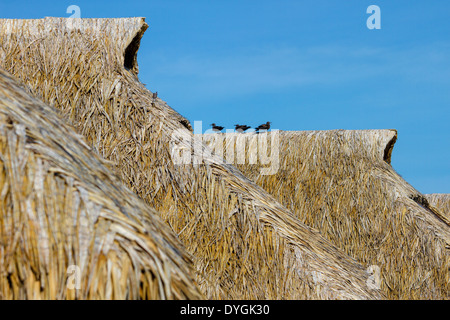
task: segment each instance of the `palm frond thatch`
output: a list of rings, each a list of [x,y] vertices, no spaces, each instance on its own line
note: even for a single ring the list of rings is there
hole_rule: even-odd
[[[436,194],[428,194],[424,195],[430,204],[432,206],[436,208],[440,211],[445,218],[444,218],[450,226],[450,194],[434,193]]]
[[[0,299],[198,299],[202,297],[195,284],[191,262],[178,239],[160,219],[158,214],[115,178],[98,157],[88,148],[83,139],[64,123],[55,110],[34,98],[9,75],[0,68]]]
[[[276,174],[268,175],[261,174],[261,168],[269,166],[258,161],[252,164],[248,158],[236,163],[238,159],[233,158],[238,168],[248,177],[274,196],[277,200],[288,208],[305,224],[317,229],[333,243],[365,266],[379,266],[382,278],[381,287],[389,299],[449,299],[449,259],[450,225],[439,211],[429,206],[426,198],[422,195],[397,174],[390,164],[392,150],[397,137],[396,130],[329,130],[331,131],[279,131],[279,168]],[[246,148],[245,154],[250,155],[260,145],[250,143],[261,136],[250,133],[243,135],[228,133],[222,139],[224,156],[231,149]],[[270,151],[271,137],[269,132],[266,138]],[[237,138],[245,142],[237,146]],[[261,154],[267,150],[258,150]]]
[[[140,39],[147,26],[143,18],[115,19],[82,19],[75,21],[59,18],[48,18],[40,20],[0,20],[0,41],[3,45],[0,54],[0,65],[26,83],[32,92],[59,109],[64,117],[73,124],[100,156],[110,161],[111,166],[130,188],[160,212],[164,220],[172,227],[193,257],[200,287],[207,298],[244,299],[280,298],[327,299],[339,298],[360,299],[383,297],[380,291],[367,286],[367,269],[334,246],[315,230],[304,225],[270,195],[244,176],[233,166],[224,163],[216,156],[205,157],[199,164],[181,165],[173,162],[173,150],[188,150],[187,154],[207,148],[193,136],[189,123],[160,99],[154,99],[152,94],[138,81],[135,57]]]

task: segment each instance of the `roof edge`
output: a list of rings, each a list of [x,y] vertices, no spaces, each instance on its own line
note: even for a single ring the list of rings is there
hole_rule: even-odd
[[[388,130],[390,131],[394,134],[393,135],[390,140],[386,143],[386,145],[384,149],[384,153],[383,160],[389,164],[391,164],[391,158],[393,149],[395,144],[397,140],[398,135],[397,130],[393,129]]]
[[[298,135],[307,135],[313,137],[326,137],[328,136],[340,139],[340,141],[346,141],[350,146],[360,144],[364,147],[365,152],[368,157],[374,158],[379,161],[383,161],[391,165],[391,158],[394,146],[397,140],[398,134],[396,129],[377,129],[355,130],[347,130],[339,129],[337,130],[319,130],[297,131],[289,131],[279,130],[281,137],[294,137]],[[230,133],[223,133],[227,135],[248,136],[258,134],[252,131],[247,133],[238,133],[234,132]],[[209,133],[204,133],[205,136],[218,133]]]
[[[123,52],[124,66],[127,70],[130,70],[133,74],[137,75],[139,71],[137,60],[137,53],[139,49],[141,40],[145,32],[149,27],[147,23],[145,22],[145,18],[143,18],[142,23],[138,31],[137,29],[132,39],[131,36]]]
[[[92,38],[101,38],[107,35],[114,41],[117,50],[113,53],[126,69],[135,75],[138,75],[137,54],[141,39],[148,26],[144,17],[114,18],[73,18],[51,17],[47,17],[40,19],[0,19],[0,26],[2,26],[2,32],[7,36],[13,34],[17,34],[23,37],[37,37],[58,34],[69,34],[72,32],[80,32],[84,34],[92,36]]]

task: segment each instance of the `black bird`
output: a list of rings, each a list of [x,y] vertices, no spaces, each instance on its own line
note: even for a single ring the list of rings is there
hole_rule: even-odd
[[[221,131],[225,128],[224,127],[220,126],[218,126],[214,123],[211,124],[213,130],[216,131]]]
[[[259,132],[259,130],[269,130],[270,128],[270,126],[271,122],[267,122],[267,123],[259,125],[259,126],[255,128],[256,132]]]
[[[235,130],[239,132],[243,132],[252,127],[246,125],[242,125],[236,124],[235,126]]]
[[[155,92],[152,94],[152,98],[155,99],[157,98],[158,94],[159,93]]]

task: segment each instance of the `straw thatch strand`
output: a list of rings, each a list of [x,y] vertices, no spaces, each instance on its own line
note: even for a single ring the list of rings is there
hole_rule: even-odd
[[[390,299],[449,299],[450,237],[450,224],[439,208],[445,208],[443,204],[437,204],[435,208],[429,205],[428,200],[397,174],[390,164],[392,150],[397,137],[396,130],[332,130],[328,131],[279,132],[279,167],[275,174],[263,175],[260,168],[267,166],[259,160],[252,164],[249,158],[239,162],[235,157],[234,163],[248,177],[274,196],[278,201],[289,209],[306,225],[317,229],[333,243],[365,266],[378,266],[380,273],[381,288]],[[238,147],[238,139],[247,140],[239,147],[247,149],[246,154],[251,154],[259,146],[250,142],[260,137],[253,133],[242,135],[227,133],[223,139],[224,155]],[[267,138],[268,151],[272,140]],[[257,149],[259,154],[263,154],[266,150]],[[204,138],[215,136],[207,134]]]
[[[118,19],[81,19],[76,22],[60,18],[26,21],[0,20],[0,65],[26,83],[34,93],[60,110],[62,115],[85,137],[98,154],[108,160],[111,166],[130,188],[160,212],[162,217],[177,234],[193,257],[199,285],[207,298],[238,299],[320,299],[368,299],[384,297],[380,291],[367,285],[369,274],[363,266],[334,246],[316,230],[303,224],[288,210],[234,167],[215,155],[208,155],[210,150],[192,134],[189,123],[163,101],[157,98],[138,81],[136,60],[123,57],[134,57],[142,34],[147,27],[143,18]],[[186,164],[173,161],[180,153],[190,159]],[[203,150],[207,155],[200,159],[190,157]]]
[[[432,206],[442,213],[442,214],[449,225],[450,225],[450,194],[441,194],[437,193],[435,194],[428,194],[424,195],[430,204]]]
[[[190,258],[175,235],[159,218],[158,214],[121,183],[87,146],[81,137],[65,124],[54,109],[34,98],[9,75],[0,68],[0,299],[198,299],[202,297],[195,284]]]

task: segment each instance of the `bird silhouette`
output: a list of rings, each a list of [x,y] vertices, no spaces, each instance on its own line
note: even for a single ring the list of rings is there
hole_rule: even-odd
[[[271,122],[267,122],[264,124],[262,124],[255,128],[256,132],[259,132],[261,130],[269,130],[270,128]]]
[[[243,132],[252,127],[246,125],[242,125],[236,124],[235,126],[235,130],[239,132]]]
[[[223,130],[225,128],[222,126],[218,126],[214,123],[211,124],[213,130],[215,131],[219,131],[219,132]]]

